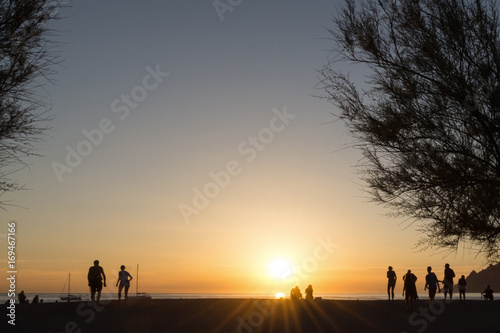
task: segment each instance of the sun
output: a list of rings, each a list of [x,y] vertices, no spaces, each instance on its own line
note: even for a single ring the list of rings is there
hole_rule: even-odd
[[[268,269],[269,276],[276,279],[285,279],[291,277],[293,273],[293,266],[291,262],[287,259],[281,258],[275,258],[267,265]]]
[[[283,299],[285,298],[285,294],[281,292],[279,292],[275,294],[276,299]]]

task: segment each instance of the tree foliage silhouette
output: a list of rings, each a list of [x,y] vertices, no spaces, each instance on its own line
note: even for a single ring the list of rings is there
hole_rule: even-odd
[[[24,188],[11,178],[11,174],[16,171],[24,165],[23,159],[28,156],[35,155],[34,143],[40,140],[42,135],[47,128],[45,122],[51,118],[47,116],[49,106],[42,93],[43,84],[53,72],[53,65],[57,62],[58,56],[55,49],[56,43],[50,39],[54,33],[48,26],[49,22],[58,18],[60,5],[56,0],[0,0],[0,195],[6,192]]]
[[[474,244],[492,260],[499,257],[500,237],[500,53],[499,22],[496,2],[483,0],[368,0],[360,5],[353,0],[348,0],[334,20],[335,28],[329,30],[335,44],[332,56],[320,72],[320,87],[325,93],[322,97],[333,103],[339,111],[335,114],[345,122],[363,153],[360,170],[373,200],[390,208],[390,215],[409,218],[419,222],[423,236],[418,245],[455,249],[462,240]],[[368,70],[367,82],[356,82],[340,70],[345,60]]]

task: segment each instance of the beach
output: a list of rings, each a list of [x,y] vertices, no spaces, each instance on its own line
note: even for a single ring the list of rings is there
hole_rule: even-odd
[[[412,312],[407,312],[404,301],[291,300],[263,299],[152,299],[148,300],[106,301],[99,305],[93,305],[87,302],[27,304],[15,304],[15,325],[8,324],[10,310],[2,306],[2,315],[1,332],[38,332],[51,333],[118,332],[122,333],[143,332],[170,332],[174,333],[205,332],[374,332],[454,332],[495,333],[500,332],[500,301],[468,301],[463,303],[456,301],[449,303],[439,300],[430,306],[427,300],[416,301]]]

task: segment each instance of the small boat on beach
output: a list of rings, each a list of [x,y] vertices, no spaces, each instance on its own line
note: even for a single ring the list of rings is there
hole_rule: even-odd
[[[139,279],[139,266],[137,263],[136,285],[136,294],[131,296],[128,296],[128,299],[151,299],[151,297],[148,293],[144,292],[139,292],[139,287],[138,283]]]
[[[70,292],[70,283],[71,273],[69,273],[68,282],[68,292],[67,296],[60,296],[60,299],[63,301],[69,301],[67,302],[74,301],[78,301],[83,299],[80,296],[76,295],[71,295]],[[64,291],[64,286],[63,289]]]

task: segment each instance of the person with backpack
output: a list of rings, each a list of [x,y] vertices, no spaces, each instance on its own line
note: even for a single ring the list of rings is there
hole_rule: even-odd
[[[101,296],[102,286],[106,287],[106,277],[103,268],[99,265],[99,261],[95,259],[94,266],[89,267],[88,278],[88,284],[90,288],[91,296],[91,300],[93,304],[96,301],[95,298],[96,291],[97,293],[97,304],[99,304]]]
[[[405,299],[407,306],[407,311],[410,312],[413,310],[413,303],[418,297],[416,287],[416,283],[417,279],[416,275],[413,274],[409,268],[408,273],[403,276],[404,285],[403,290],[403,297],[405,297]]]

